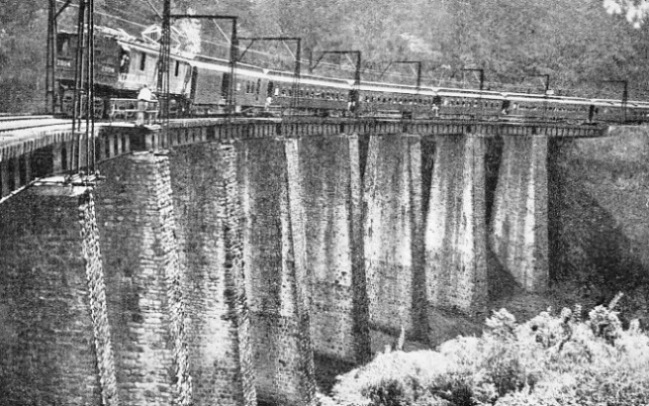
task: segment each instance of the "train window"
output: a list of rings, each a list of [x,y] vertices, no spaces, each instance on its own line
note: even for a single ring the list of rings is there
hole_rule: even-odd
[[[258,95],[260,94],[261,84],[261,80],[259,77],[257,81],[256,94]]]
[[[227,97],[228,93],[228,90],[230,86],[231,80],[230,74],[228,73],[224,73],[222,77],[221,94],[222,97]]]
[[[60,35],[57,44],[57,50],[60,55],[67,55],[69,51],[70,38],[63,38]]]
[[[121,51],[119,72],[122,73],[127,73],[129,72],[130,62],[130,57],[129,52],[126,51],[122,49]]]
[[[141,54],[140,65],[139,69],[142,71],[145,70],[146,64],[146,53],[142,52]]]
[[[269,80],[267,87],[267,97],[272,97],[274,88],[274,82],[270,81]]]
[[[177,59],[175,65],[175,69],[174,76],[177,77],[179,76],[179,74],[180,63]]]

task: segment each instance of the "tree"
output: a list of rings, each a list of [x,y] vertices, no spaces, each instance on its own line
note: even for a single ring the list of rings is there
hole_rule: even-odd
[[[624,13],[628,22],[632,24],[634,28],[639,29],[649,13],[649,2],[642,0],[639,3],[631,0],[604,0],[604,7],[609,14],[620,15]]]

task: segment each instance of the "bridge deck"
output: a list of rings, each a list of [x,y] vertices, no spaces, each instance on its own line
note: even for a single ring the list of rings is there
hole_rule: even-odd
[[[474,134],[486,137],[505,135],[560,137],[564,138],[601,137],[610,134],[609,125],[574,125],[563,123],[471,121],[440,119],[429,120],[365,119],[300,117],[281,120],[277,118],[219,118],[175,119],[169,121],[169,130],[165,133],[160,125],[136,126],[130,122],[96,123],[94,139],[90,146],[90,154],[100,161],[137,151],[148,151],[161,150],[176,146],[210,141],[223,143],[254,138],[287,137],[293,138],[314,136],[348,134],[368,135],[375,134],[417,134],[423,136],[447,136],[463,134]],[[71,172],[77,166],[84,167],[87,160],[85,127],[81,126],[77,134],[73,134],[70,122],[45,118],[46,125],[33,128],[24,128],[26,120],[19,120],[15,130],[0,132],[0,200],[22,188],[34,179]],[[10,128],[11,123],[5,120],[3,128]]]
[[[170,120],[170,129],[182,128],[213,127],[218,134],[232,133],[224,138],[246,138],[246,134],[257,132],[251,126],[265,127],[271,125],[280,127],[271,136],[283,135],[296,136],[317,133],[317,128],[337,126],[342,134],[355,132],[363,134],[391,132],[395,130],[423,135],[453,135],[461,133],[478,133],[486,135],[518,134],[523,135],[545,135],[549,137],[595,137],[604,136],[608,133],[609,125],[577,125],[557,123],[536,123],[477,121],[470,122],[458,120],[407,120],[385,119],[305,118],[292,119],[283,121],[275,118],[238,118],[229,120],[222,118],[201,118],[197,119],[178,119]],[[58,119],[41,120],[38,127],[30,128],[27,120],[22,120],[12,128],[12,123],[3,122],[0,134],[0,161],[13,158],[49,145],[72,141],[73,137],[70,124]],[[134,128],[135,124],[128,122],[96,123],[97,137],[101,137],[101,129],[114,127],[125,128]],[[147,128],[154,129],[160,128],[154,125]],[[86,131],[82,125],[81,131]]]

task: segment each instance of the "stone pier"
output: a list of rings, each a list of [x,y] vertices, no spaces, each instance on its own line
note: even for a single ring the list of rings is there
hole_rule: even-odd
[[[192,378],[193,404],[197,406],[226,405],[256,405],[252,351],[249,335],[250,325],[249,312],[245,289],[243,266],[242,213],[239,195],[236,185],[236,153],[233,147],[211,143],[176,148],[170,156],[172,185],[175,211],[177,222],[180,259],[186,271],[183,280],[183,295],[186,301],[187,337],[189,364],[189,373]]]
[[[256,388],[259,400],[288,405],[306,405],[315,403],[315,389],[313,355],[310,336],[310,320],[305,226],[304,201],[300,179],[298,140],[255,139],[237,144],[239,155],[239,183],[245,220],[243,235],[248,244],[244,244],[244,254],[246,289],[251,311],[251,328],[256,376]]]
[[[99,168],[108,180],[97,187],[97,214],[106,280],[108,315],[111,325],[117,372],[117,383],[121,403],[136,405],[189,405],[191,393],[184,320],[183,275],[177,251],[179,246],[175,221],[168,157],[148,152],[138,152],[105,162]]]
[[[318,354],[358,363],[366,361],[370,354],[369,326],[365,270],[363,266],[361,187],[359,160],[359,143],[358,136],[343,135],[338,136],[310,137],[300,141],[300,164],[302,185],[306,210],[307,265],[310,281],[311,333],[314,351]]]
[[[50,184],[31,188],[5,202],[0,213],[0,321],[0,399],[6,405],[31,404],[62,404],[119,405],[119,401],[116,387],[115,372],[107,315],[104,279],[99,246],[92,187],[63,185],[62,179],[52,179]]]
[[[549,271],[548,264],[548,192],[547,149],[548,139],[544,136],[527,136],[505,135],[503,139],[503,150],[495,198],[493,219],[491,227],[490,240],[492,250],[502,265],[526,291],[538,292],[547,288]]]
[[[371,326],[397,335],[402,327],[410,334],[417,327],[422,327],[419,321],[421,310],[412,302],[417,285],[412,281],[420,279],[419,275],[423,270],[423,245],[421,230],[423,222],[421,203],[421,142],[418,135],[390,134],[379,136],[372,136],[369,141],[366,168],[364,175],[364,203],[365,207],[364,220],[364,251]]]
[[[468,313],[482,310],[487,301],[487,282],[485,204],[485,152],[486,138],[477,134],[436,137],[436,148],[425,236],[427,297],[430,304],[439,309],[452,310]]]

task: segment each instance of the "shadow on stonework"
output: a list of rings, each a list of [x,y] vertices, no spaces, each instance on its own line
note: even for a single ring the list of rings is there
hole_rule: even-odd
[[[646,303],[649,296],[649,264],[644,263],[639,256],[647,247],[640,241],[632,241],[612,213],[600,204],[596,196],[593,196],[587,188],[575,182],[563,185],[560,207],[561,216],[556,227],[556,240],[550,244],[551,264],[555,265],[552,273],[555,290],[566,292],[565,301],[579,301],[585,309],[601,304],[608,303],[618,291],[625,293],[626,297],[620,304],[618,309],[631,317],[642,316],[647,322]],[[626,221],[633,217],[627,213],[616,213]],[[624,204],[619,210],[625,210]]]
[[[336,382],[336,377],[347,372],[348,372],[356,367],[355,363],[345,361],[338,358],[319,354],[314,354],[315,374],[316,383],[318,388],[321,393],[329,394]]]

